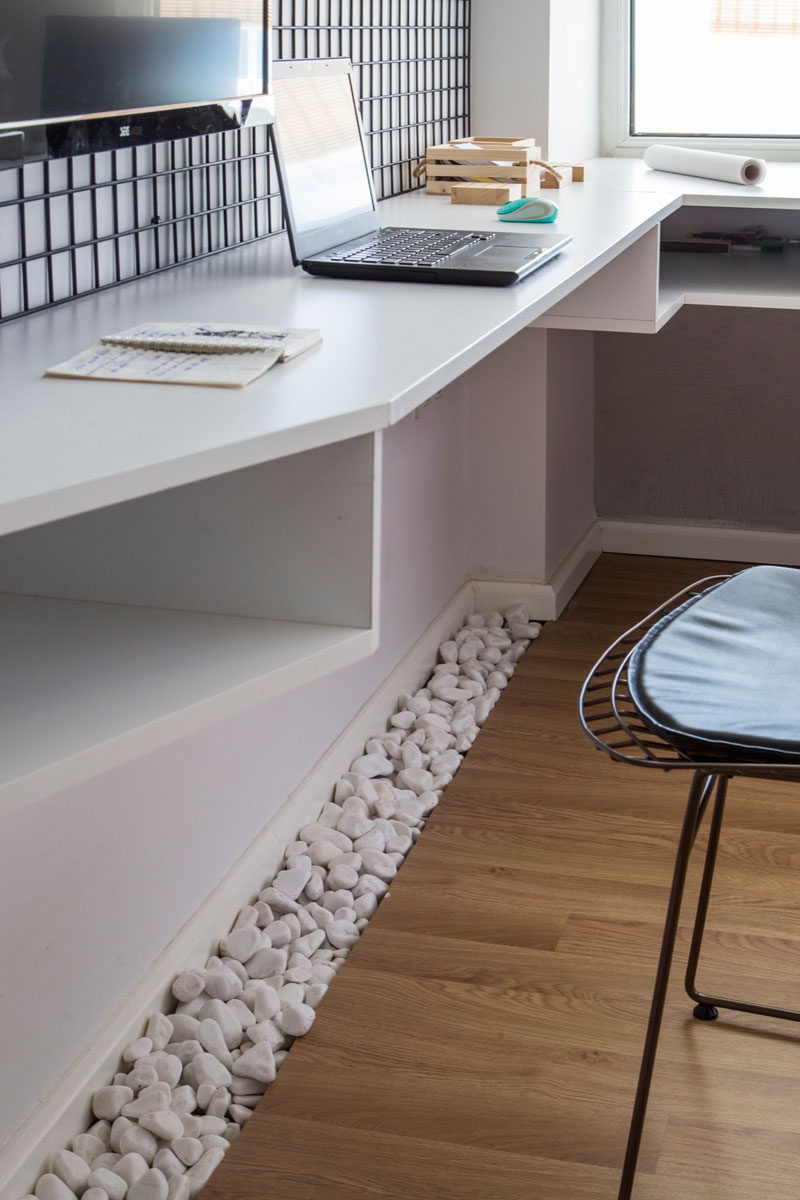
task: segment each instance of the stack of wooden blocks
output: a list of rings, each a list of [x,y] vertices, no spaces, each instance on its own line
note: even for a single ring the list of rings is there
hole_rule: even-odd
[[[542,162],[542,151],[533,138],[470,137],[428,147],[425,160],[426,190],[428,194],[450,194],[452,203],[501,205],[513,200],[538,194],[542,187],[560,187],[583,179],[583,168],[559,165],[554,168]]]

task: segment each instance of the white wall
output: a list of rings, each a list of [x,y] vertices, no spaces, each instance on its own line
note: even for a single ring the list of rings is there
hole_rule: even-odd
[[[471,50],[472,72],[472,130],[473,134],[537,138],[546,158],[558,161],[581,161],[599,153],[599,61],[601,0],[473,0]]]
[[[488,136],[536,137],[540,145],[547,146],[548,98],[549,13],[551,0],[473,0],[471,7],[471,91],[472,134]]]
[[[553,161],[580,162],[599,153],[600,131],[600,59],[601,7],[600,0],[553,0],[550,13],[550,58],[549,91],[548,154]]]

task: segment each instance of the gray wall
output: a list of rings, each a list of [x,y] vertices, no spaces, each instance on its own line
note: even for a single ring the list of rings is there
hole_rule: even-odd
[[[598,516],[619,519],[723,525],[786,531],[800,531],[800,482],[798,440],[800,429],[800,312],[687,306],[658,335],[600,334],[596,336],[596,399],[597,403],[596,502]]]

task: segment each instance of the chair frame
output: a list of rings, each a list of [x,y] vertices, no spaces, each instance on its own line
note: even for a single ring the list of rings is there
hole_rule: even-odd
[[[738,761],[703,761],[682,751],[648,729],[642,722],[628,688],[628,667],[635,647],[656,623],[690,599],[716,587],[730,575],[705,577],[679,592],[618,638],[597,661],[584,683],[579,700],[579,721],[593,743],[615,761],[667,771],[678,769],[693,772],[677,849],[661,946],[619,1191],[617,1200],[629,1200],[633,1185],[650,1089],[690,855],[708,806],[713,810],[685,978],[686,993],[695,1001],[694,1016],[701,1020],[714,1020],[720,1007],[800,1022],[800,1012],[706,994],[697,989],[696,976],[713,880],[729,779],[739,776],[800,781],[800,764]]]

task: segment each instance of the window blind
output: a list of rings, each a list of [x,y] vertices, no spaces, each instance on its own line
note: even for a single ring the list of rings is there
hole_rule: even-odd
[[[712,32],[728,34],[763,35],[794,34],[800,33],[800,0],[716,0],[714,15],[712,21]]]
[[[162,0],[159,7],[161,17],[182,18],[213,18],[234,17],[246,23],[260,24],[262,19],[263,0]]]

